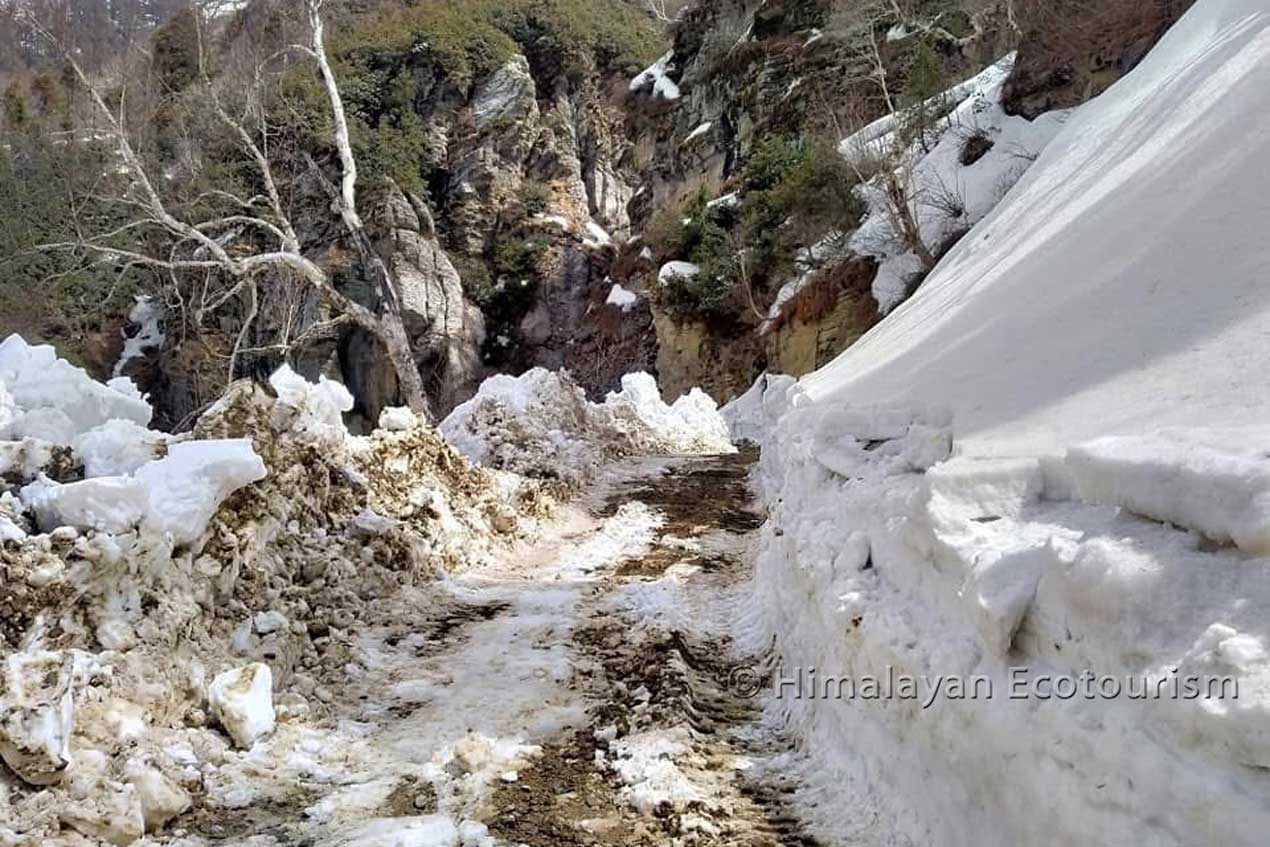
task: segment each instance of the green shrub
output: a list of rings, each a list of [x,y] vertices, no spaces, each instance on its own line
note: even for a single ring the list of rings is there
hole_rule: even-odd
[[[856,193],[858,177],[830,140],[774,136],[759,140],[734,182],[742,197],[740,209],[725,205],[709,206],[710,194],[700,193],[681,206],[663,210],[652,219],[645,234],[660,260],[684,258],[701,267],[694,279],[671,280],[657,291],[660,303],[682,316],[699,316],[733,307],[729,296],[742,280],[760,289],[788,278],[795,270],[794,258],[800,248],[811,246],[836,230],[845,231],[857,227],[865,210]]]
[[[520,188],[519,198],[527,216],[532,216],[546,213],[554,197],[552,189],[545,183],[534,181],[525,181]]]

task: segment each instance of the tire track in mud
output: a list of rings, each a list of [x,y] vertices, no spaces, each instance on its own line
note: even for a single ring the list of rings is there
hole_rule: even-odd
[[[667,520],[647,554],[624,562],[601,585],[571,639],[576,679],[592,702],[589,727],[545,746],[542,757],[513,784],[504,786],[495,795],[490,831],[503,842],[532,847],[695,845],[702,847],[815,847],[819,843],[805,832],[787,803],[795,787],[750,779],[744,774],[750,759],[764,755],[774,740],[757,741],[742,731],[758,720],[757,706],[729,691],[729,673],[748,657],[738,656],[726,636],[704,632],[690,626],[650,627],[635,608],[623,608],[623,587],[662,580],[673,568],[679,572],[679,589],[698,598],[718,597],[747,576],[747,564],[736,551],[692,543],[719,532],[742,537],[762,525],[748,483],[752,454],[677,461],[661,476],[633,480],[611,495],[597,511],[600,516],[613,516],[623,503],[636,499],[660,511]],[[627,785],[620,772],[631,739],[656,738],[665,733],[683,740],[670,765],[692,794],[639,809],[638,785]]]
[[[748,480],[754,456],[740,455],[653,462],[618,481],[592,512],[597,519],[612,518],[624,504],[639,501],[658,511],[665,519],[645,553],[610,564],[605,575],[575,584],[580,597],[568,620],[536,634],[534,648],[566,651],[570,677],[562,686],[586,704],[586,714],[565,730],[534,741],[542,748],[510,780],[495,780],[488,797],[459,810],[418,774],[402,773],[379,806],[365,809],[365,817],[406,822],[437,813],[483,822],[497,845],[545,847],[818,847],[792,812],[789,799],[796,786],[780,784],[780,775],[747,776],[750,764],[783,750],[783,740],[754,731],[760,716],[755,704],[730,691],[729,675],[735,667],[760,664],[751,657],[738,655],[726,634],[727,598],[749,576],[747,541],[764,517],[755,510]],[[382,644],[395,670],[382,672],[385,689],[403,672],[405,680],[448,671],[491,642],[491,628],[509,634],[519,631],[518,619],[534,613],[530,591],[544,589],[542,576],[520,571],[513,580],[466,588],[457,595],[438,588],[415,618],[401,604],[388,602],[371,612],[365,624]],[[264,835],[277,847],[316,847],[359,842],[332,835],[305,811],[340,788],[304,784],[241,809],[197,809],[184,826],[214,844],[239,844],[250,835]],[[364,721],[379,735],[438,718],[428,701],[398,703],[374,695],[374,685],[342,686],[332,678],[333,714]],[[660,799],[623,773],[646,741],[654,745],[673,739],[674,754],[652,757],[652,769],[671,781],[670,797]],[[564,552],[582,546],[591,535],[565,536]]]

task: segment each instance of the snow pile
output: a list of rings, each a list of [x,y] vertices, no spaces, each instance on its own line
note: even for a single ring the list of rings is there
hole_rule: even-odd
[[[60,445],[69,445],[76,437],[112,420],[119,419],[145,426],[151,420],[152,410],[128,379],[121,378],[104,385],[96,382],[84,371],[57,357],[51,346],[29,346],[20,336],[12,335],[0,344],[0,382],[5,386],[5,394],[0,396],[0,439],[19,440],[30,437]]]
[[[1162,844],[1260,845],[1268,822],[1263,775],[1270,760],[1270,608],[1266,439],[1270,397],[1264,389],[1270,253],[1258,229],[1270,183],[1263,165],[1270,143],[1270,12],[1253,0],[1201,0],[1130,76],[1074,114],[1007,198],[943,260],[917,293],[839,359],[786,392],[787,407],[764,447],[761,478],[770,510],[742,639],[755,651],[775,643],[781,696],[768,699],[772,717],[800,734],[809,760],[798,767],[813,785],[805,809],[826,833],[850,832],[863,843],[963,845],[1126,844],[1147,840]],[[737,411],[753,417],[753,395]]]
[[[718,405],[699,388],[694,388],[667,407],[663,401],[655,379],[649,374],[641,372],[623,375],[620,391],[608,394],[601,408],[629,439],[632,451],[645,454],[707,455],[735,452],[726,424],[718,412]]]
[[[672,101],[680,100],[681,94],[679,87],[669,76],[673,69],[672,63],[673,51],[664,55],[655,63],[632,79],[629,85],[630,92],[640,92],[646,89],[650,89],[654,98]]]
[[[265,756],[276,737],[324,706],[314,677],[343,675],[362,607],[417,581],[488,559],[501,541],[528,533],[551,506],[538,485],[474,468],[431,430],[400,409],[386,416],[391,426],[362,439],[348,435],[340,419],[348,393],[330,381],[309,382],[285,368],[271,380],[276,398],[254,382],[240,381],[197,422],[193,433],[172,438],[143,428],[150,409],[134,394],[97,384],[44,349],[10,339],[0,346],[0,407],[9,421],[29,419],[33,411],[65,410],[61,445],[30,439],[0,443],[6,469],[0,503],[0,642],[7,653],[0,695],[0,756],[15,775],[0,788],[0,843],[53,843],[67,829],[115,844],[129,844],[166,826],[224,780],[242,785],[232,745],[242,750],[242,761]],[[33,369],[52,376],[40,385]]]
[[[939,119],[927,137],[900,151],[896,117],[885,118],[842,142],[840,150],[847,158],[866,159],[877,156],[889,161],[898,160],[897,168],[908,193],[908,204],[926,245],[933,253],[951,239],[969,230],[997,205],[1062,127],[1070,113],[1052,111],[1032,121],[1006,114],[1000,104],[1002,88],[1013,66],[1014,56],[1010,56],[940,97],[941,105],[954,106],[946,118]],[[900,234],[886,189],[877,177],[862,189],[870,211],[859,228],[849,242],[854,252],[876,258],[880,265],[873,292],[884,315],[905,299],[922,270],[921,260]],[[967,144],[978,144],[989,149],[969,165],[962,164]]]
[[[567,373],[536,368],[518,377],[500,374],[485,381],[475,397],[455,409],[440,425],[441,432],[455,448],[478,464],[532,477],[558,479],[575,486],[591,479],[604,461],[619,456],[637,454],[714,454],[734,451],[716,404],[697,389],[670,405],[665,404],[653,378],[643,373],[625,375],[620,392],[610,393],[603,404],[592,404]]]

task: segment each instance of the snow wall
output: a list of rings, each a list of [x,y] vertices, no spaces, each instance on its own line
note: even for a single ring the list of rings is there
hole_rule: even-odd
[[[805,808],[830,843],[942,845],[1252,845],[1264,843],[1270,816],[1270,395],[1265,385],[1270,321],[1270,169],[1270,8],[1252,0],[1201,0],[1135,72],[1074,115],[1012,192],[938,267],[918,293],[839,359],[792,387],[779,381],[747,409],[776,409],[759,474],[770,511],[742,636],[754,650],[776,643],[776,687],[767,697],[768,714],[802,739]],[[1211,688],[1192,698],[1184,686],[1192,676]]]

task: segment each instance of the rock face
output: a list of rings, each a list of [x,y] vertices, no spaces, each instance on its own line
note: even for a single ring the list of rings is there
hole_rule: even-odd
[[[1096,7],[1072,0],[1034,0],[1017,4],[1018,24],[1024,35],[1016,67],[1003,95],[1009,112],[1032,118],[1046,111],[1077,106],[1098,95],[1134,68],[1167,30],[1194,4],[1194,0],[1111,0]]]
[[[378,250],[398,283],[405,324],[421,369],[430,376],[435,404],[446,410],[475,391],[482,374],[480,350],[486,336],[483,314],[464,297],[461,277],[437,239],[434,218],[423,199],[394,189],[374,198],[371,224],[376,233]],[[369,398],[365,392],[363,400],[369,418],[376,419],[383,408],[390,405],[391,397]],[[353,378],[358,385],[384,384],[391,375],[391,365],[385,360],[377,364],[384,369],[381,379]],[[353,360],[352,367],[363,367],[366,362]]]

